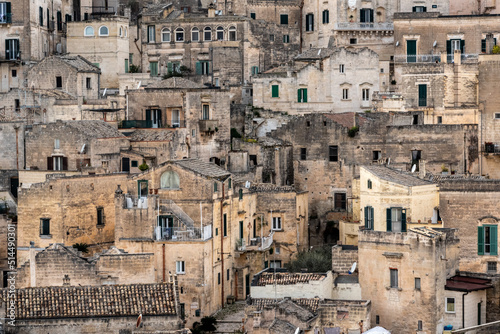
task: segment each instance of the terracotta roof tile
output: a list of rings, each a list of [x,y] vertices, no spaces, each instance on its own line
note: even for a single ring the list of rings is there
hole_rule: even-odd
[[[317,281],[326,278],[327,274],[317,273],[275,273],[277,274],[263,272],[260,276],[257,283],[257,286],[262,286],[274,284],[274,274],[276,277],[276,284],[281,285],[291,285],[299,283],[306,283],[310,281]]]
[[[318,314],[318,309],[320,298],[298,298],[296,299],[291,299],[291,301],[299,306],[304,308],[314,314]],[[256,306],[259,311],[264,307],[271,307],[275,305],[275,303],[280,303],[285,299],[280,299],[276,300],[273,298],[251,298],[251,304]]]

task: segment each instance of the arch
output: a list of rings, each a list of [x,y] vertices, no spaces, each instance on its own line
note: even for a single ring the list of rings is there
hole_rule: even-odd
[[[193,27],[195,28],[192,28],[191,33],[191,41],[199,41],[199,29],[197,27]]]
[[[94,36],[94,28],[91,26],[87,26],[86,28],[85,26],[84,32],[84,36]]]
[[[224,40],[224,28],[220,26],[216,28],[216,37],[218,41],[220,41]]]
[[[180,189],[179,176],[176,172],[172,171],[166,171],[161,175],[160,184],[160,188],[163,189]]]
[[[184,29],[182,28],[177,28],[175,31],[175,41],[178,42],[183,42],[184,40]]]
[[[170,29],[166,28],[164,28],[163,30],[162,28],[161,34],[162,38],[162,42],[170,42],[171,40],[171,34]]]
[[[99,36],[109,36],[109,30],[107,26],[101,26],[99,29]]]
[[[123,28],[121,27],[120,26],[119,32],[119,36],[122,37],[123,32]]]
[[[204,41],[211,41],[212,39],[212,29],[209,27],[205,27],[204,30]]]
[[[128,30],[126,27],[124,30],[124,37],[127,37],[128,35]]]
[[[236,41],[237,39],[237,34],[236,27],[232,26],[230,27],[229,28],[229,40],[232,41]]]

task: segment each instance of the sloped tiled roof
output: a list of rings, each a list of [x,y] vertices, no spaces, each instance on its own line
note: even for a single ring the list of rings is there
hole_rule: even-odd
[[[176,315],[173,284],[169,283],[157,284],[111,285],[107,286],[63,287],[43,287],[20,289],[16,289],[16,305],[15,310],[17,319],[34,319],[88,317],[128,316],[149,315]]]
[[[98,67],[94,65],[84,58],[78,55],[79,56],[58,56],[61,60],[73,67],[79,72],[87,72],[100,73],[101,71]]]
[[[312,313],[317,315],[320,298],[298,298],[296,299],[291,299],[291,303],[292,302],[306,309]],[[275,303],[280,303],[283,299],[278,299],[277,301],[273,298],[252,298],[251,303],[256,306],[259,311],[264,307],[271,306],[275,305]]]
[[[335,50],[336,49],[326,48],[311,48],[296,56],[295,59],[298,60],[309,60],[322,59],[327,57],[331,55]]]
[[[206,86],[194,82],[185,78],[181,77],[173,77],[156,82],[155,82],[147,86],[146,89],[149,88],[157,89],[166,88],[189,89],[197,89],[206,88]]]
[[[143,8],[141,12],[141,15],[147,16],[152,15],[157,15],[159,14],[165,9],[173,5],[170,3],[168,4],[162,3],[158,4],[150,4],[146,7]]]
[[[175,130],[157,129],[137,129],[131,134],[127,137],[132,141],[169,141],[173,139],[174,134]]]
[[[83,120],[79,121],[63,121],[67,126],[76,130],[83,133],[89,137],[98,138],[114,138],[121,137],[126,138],[122,133],[112,126],[103,121],[97,120]]]
[[[231,175],[229,172],[215,164],[216,163],[206,162],[196,159],[184,159],[180,160],[173,161],[173,163],[181,167],[210,178],[219,179],[221,180],[226,178]]]
[[[406,173],[401,171],[397,171],[397,170],[380,165],[371,165],[367,166],[362,166],[371,173],[384,180],[395,183],[405,186],[419,186],[435,184],[433,182],[427,181]]]
[[[269,328],[269,333],[274,334],[274,333],[279,334],[294,334],[296,331],[296,327],[290,323],[279,319],[275,319],[272,323]]]
[[[257,286],[262,286],[274,284],[275,282],[274,275],[276,279],[276,284],[281,285],[291,285],[299,283],[306,283],[310,281],[318,281],[323,279],[327,277],[327,275],[322,273],[276,273],[276,274],[264,272],[260,276],[257,282]]]
[[[359,125],[357,126],[363,125],[366,121],[366,120],[362,115],[352,112],[348,112],[344,113],[340,113],[324,114],[325,116],[326,117],[339,124],[347,128],[350,128],[356,125]],[[356,124],[356,117],[358,117],[357,121],[358,123]]]

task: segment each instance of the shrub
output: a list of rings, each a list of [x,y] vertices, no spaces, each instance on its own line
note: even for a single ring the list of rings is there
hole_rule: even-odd
[[[84,243],[75,243],[72,247],[83,253],[88,253],[88,244]]]
[[[146,160],[143,160],[143,163],[137,167],[142,171],[145,171],[149,169],[149,165],[144,161]]]
[[[494,47],[493,45],[492,53],[495,54],[500,54],[500,46],[496,45]]]
[[[357,126],[353,126],[355,127],[350,128],[348,132],[348,136],[352,138],[353,137],[355,137],[356,133],[359,132],[359,127]]]
[[[305,270],[308,272],[326,272],[332,269],[332,255],[331,246],[327,245],[325,246],[316,248],[310,251],[303,251],[298,253],[297,258],[289,263],[286,267],[290,272],[299,272]]]

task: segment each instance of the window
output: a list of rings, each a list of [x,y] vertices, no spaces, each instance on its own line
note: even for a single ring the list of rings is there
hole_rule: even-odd
[[[250,14],[251,19],[256,19],[256,13],[253,12],[251,13]]]
[[[427,85],[425,84],[419,84],[418,87],[418,106],[421,107],[426,107],[427,105]]]
[[[446,298],[446,303],[445,312],[448,313],[455,313],[455,298],[447,297]]]
[[[175,31],[175,41],[178,42],[183,42],[184,40],[184,29],[180,28],[177,28]]]
[[[224,31],[223,27],[220,27],[220,26],[216,28],[216,37],[218,41],[223,41],[224,39]]]
[[[56,88],[62,88],[62,77],[60,76],[56,76]]]
[[[275,252],[276,254],[280,254],[281,252],[280,246],[276,245],[275,248]]]
[[[125,73],[129,73],[129,59],[124,59],[124,61]]]
[[[15,111],[18,112],[20,111],[20,99],[16,99],[14,100],[15,104]]]
[[[401,208],[387,208],[387,225],[386,227],[388,232],[406,232],[406,210]]]
[[[11,7],[11,3],[9,2],[4,2],[0,3],[0,23],[11,23],[12,21]]]
[[[348,100],[349,98],[349,89],[347,88],[345,88],[341,91],[343,92],[342,99],[344,100]]]
[[[363,23],[373,23],[373,9],[362,8],[360,11],[360,22]]]
[[[314,14],[307,14],[306,17],[306,21],[305,19],[306,25],[306,31],[314,31]]]
[[[5,40],[6,50],[6,60],[15,60],[19,58],[19,50],[20,52],[19,45],[19,39],[7,39]]]
[[[273,268],[277,268],[277,269],[282,267],[282,265],[281,260],[272,260],[274,261],[270,261],[269,265],[271,265],[268,267]]]
[[[478,226],[478,255],[498,255],[497,250],[497,225],[484,225],[482,226]]]
[[[288,25],[288,14],[281,14],[280,17],[280,24],[283,25]]]
[[[252,66],[251,70],[251,74],[254,75],[258,74],[259,72],[259,67],[257,66]]]
[[[227,273],[226,277],[227,275],[227,280],[231,279],[230,278],[230,271],[231,270],[227,269]]]
[[[239,200],[242,200],[243,198],[243,190],[241,189],[240,188],[238,194],[239,192]]]
[[[204,27],[204,41],[211,41],[212,39],[211,34],[212,36],[212,31],[210,27],[206,27],[205,29]]]
[[[66,22],[71,22],[72,20],[72,16],[68,14],[65,14],[65,22],[68,23]]]
[[[210,62],[208,61],[200,61],[196,63],[196,74],[199,75],[209,75],[210,73]]]
[[[282,230],[281,217],[273,217],[272,220],[272,230]]]
[[[418,125],[418,113],[417,115],[413,115],[413,120],[412,125]]]
[[[209,120],[210,118],[209,105],[207,104],[203,104],[202,107],[202,120]]]
[[[221,273],[218,273],[218,283],[220,286],[221,282]]]
[[[486,53],[486,39],[482,39],[481,42],[481,51],[482,53]],[[497,45],[497,40],[498,39],[494,38],[494,45]]]
[[[357,38],[350,38],[350,44],[352,45],[357,44]]]
[[[307,101],[307,88],[302,88],[298,89],[298,103],[306,103]]]
[[[442,124],[442,116],[437,116],[437,124]]]
[[[329,146],[329,161],[332,162],[337,162],[338,160],[338,146],[336,145],[334,146]]]
[[[158,62],[150,62],[150,73],[151,77],[155,77],[158,76]]]
[[[179,176],[176,172],[172,171],[166,171],[161,175],[160,184],[161,189],[179,189],[180,187],[180,183]]]
[[[132,160],[131,163],[131,167],[138,167],[138,161],[136,160]]]
[[[398,288],[398,270],[396,269],[390,269],[390,287],[393,288]]]
[[[416,172],[417,171],[419,170],[419,162],[421,159],[421,150],[412,150],[411,153],[411,162],[412,166],[415,165],[417,166]]]
[[[420,320],[418,320],[417,329],[418,331],[422,331],[423,329],[423,322]]]
[[[99,226],[103,226],[104,224],[104,209],[102,207],[98,207],[97,210],[97,225]]]
[[[237,37],[236,39],[237,34],[236,36],[237,31],[236,33],[236,28],[233,26],[232,25],[229,29],[229,41],[236,41]]]
[[[379,325],[380,323],[380,316],[378,315],[376,315],[376,324]]]
[[[487,265],[487,270],[488,272],[492,272],[496,273],[497,271],[497,262],[488,262]]]
[[[370,99],[370,89],[366,88],[362,89],[362,100],[365,101],[369,101]]]
[[[300,148],[300,160],[306,160],[307,158],[307,148]]]
[[[323,10],[322,15],[323,24],[328,24],[329,22],[329,10]]]
[[[50,219],[48,218],[41,218],[40,221],[40,235],[50,236]]]
[[[198,41],[199,41],[199,29],[195,27],[195,28],[192,29],[191,34],[191,39],[193,42]]]
[[[39,7],[39,25],[42,26],[43,26],[43,8],[41,7]]]
[[[87,26],[84,31],[84,36],[94,36],[94,28],[90,26]]]
[[[91,85],[91,78],[87,77],[86,80],[86,87],[87,89],[91,89],[92,88]]]
[[[372,186],[372,181],[369,179],[367,182],[367,187],[368,189],[372,189],[373,185]]]
[[[123,31],[122,27],[120,27],[119,32],[119,36],[122,37]]]
[[[415,290],[421,290],[421,279],[416,277],[414,280]]]
[[[185,274],[185,262],[183,261],[176,261],[176,273],[179,274]]]
[[[171,34],[169,29],[165,28],[164,28],[161,33],[162,37],[162,42],[170,42],[171,40]]]
[[[372,159],[373,161],[377,161],[381,159],[382,158],[381,155],[381,151],[377,150],[376,150],[372,152]]]
[[[226,237],[227,235],[227,214],[224,213],[223,216],[223,236]]]
[[[150,43],[154,43],[155,41],[155,26],[153,25],[149,25],[147,28],[147,42]]]
[[[374,208],[370,206],[366,206],[364,210],[365,218],[365,229],[373,230],[374,228]]]
[[[345,210],[347,209],[346,200],[346,193],[335,193],[334,196],[334,209],[337,210]]]
[[[413,12],[426,12],[426,7],[424,6],[414,6],[412,9]]]
[[[271,87],[272,93],[272,97],[275,98],[279,98],[279,85],[272,85]]]
[[[17,77],[17,70],[15,69],[14,68],[11,72],[11,76],[14,78]]]
[[[99,28],[99,36],[108,36],[109,34],[109,29],[105,26],[103,26]]]
[[[290,40],[289,35],[283,35],[283,43],[289,43]]]
[[[58,139],[54,139],[54,149],[60,149],[60,140]]]
[[[344,64],[340,64],[339,67],[339,73],[345,73],[345,66]]]
[[[217,192],[218,190],[218,186],[217,182],[214,182],[214,192]]]
[[[275,35],[274,34],[270,34],[269,37],[270,41],[273,42],[274,42],[275,38]]]

